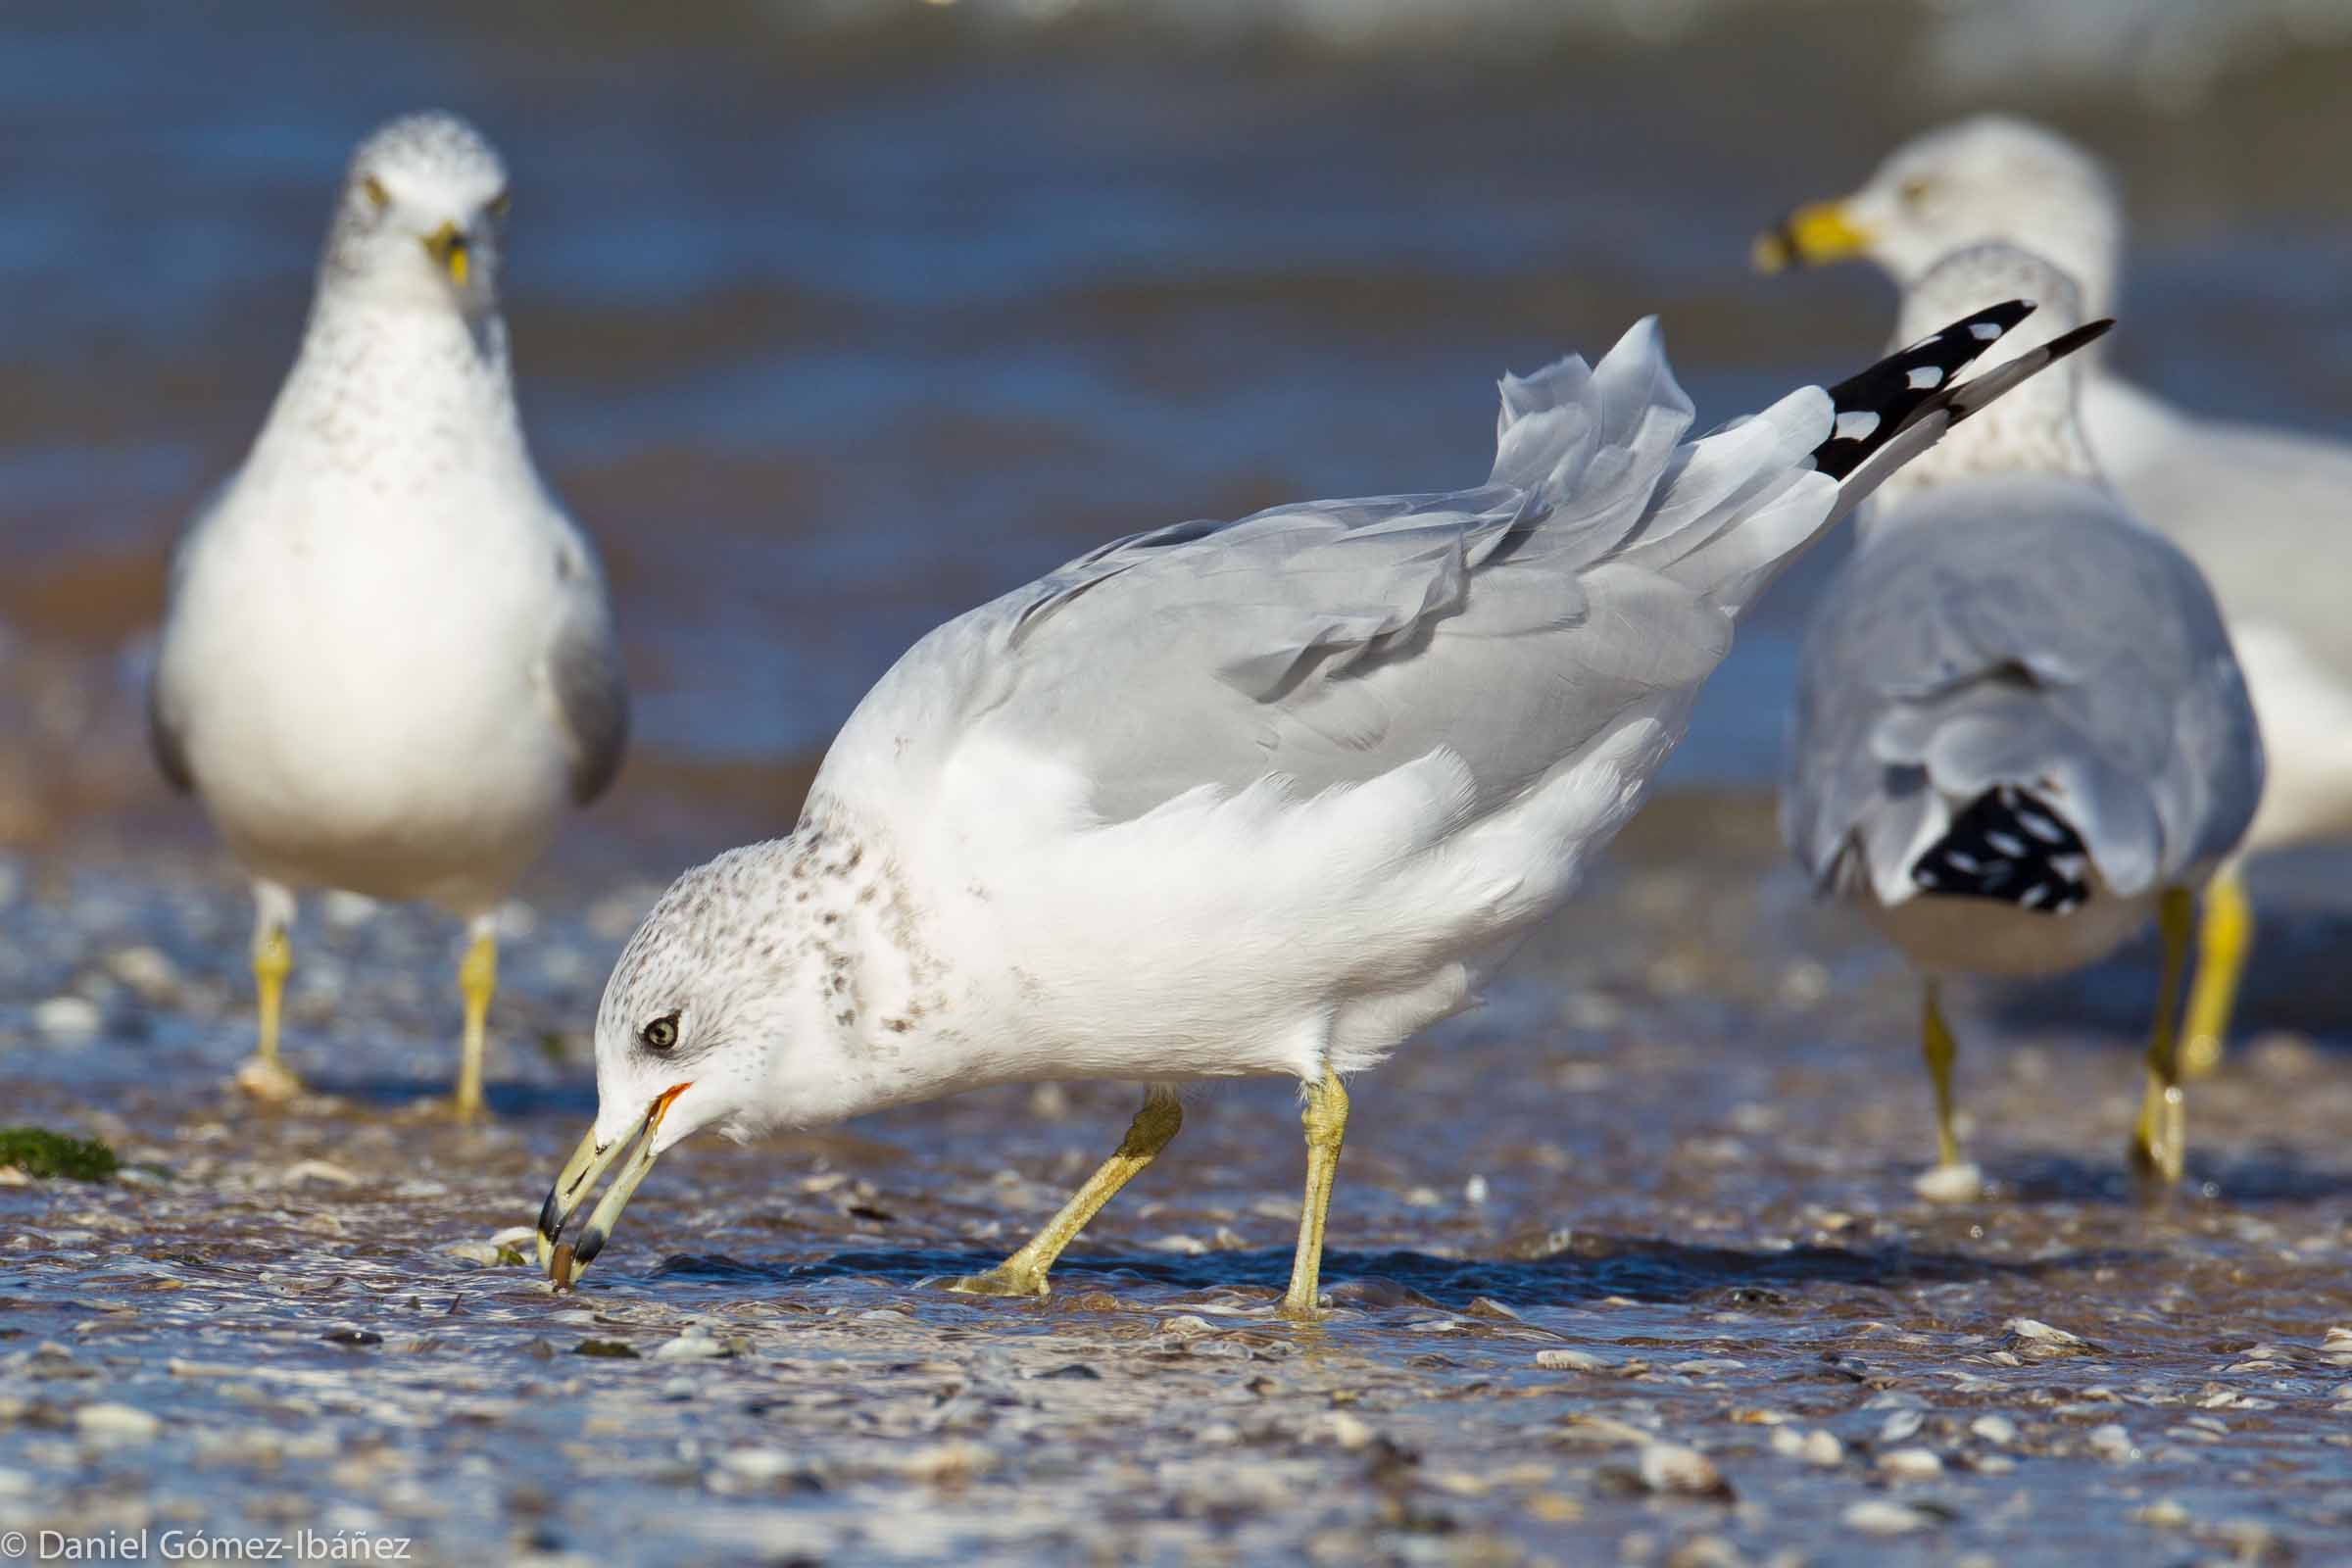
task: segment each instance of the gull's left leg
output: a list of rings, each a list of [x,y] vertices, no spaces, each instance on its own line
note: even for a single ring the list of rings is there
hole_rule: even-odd
[[[453,1103],[454,1114],[461,1120],[477,1118],[485,1110],[483,1080],[487,1011],[496,988],[497,969],[496,913],[476,915],[469,923],[470,944],[459,967],[459,983],[465,1008],[461,1067]]]
[[[2187,1013],[2180,1062],[2182,1077],[2192,1080],[2210,1076],[2220,1064],[2253,932],[2252,908],[2236,862],[2224,866],[2205,889],[2199,940],[2200,952]]]
[[[1939,982],[1931,976],[1924,986],[1923,1026],[1923,1056],[1930,1072],[1935,1098],[1938,1143],[1937,1168],[1954,1168],[1963,1165],[1954,1126],[1955,1118],[1951,1074],[1957,1047],[1940,1009]]]
[[[1938,1143],[1938,1162],[1913,1180],[1913,1192],[1933,1201],[1971,1201],[1982,1196],[1982,1177],[1976,1165],[1963,1159],[1955,1130],[1956,1118],[1951,1074],[1957,1048],[1940,1006],[1940,981],[1932,975],[1925,980],[1922,1030],[1923,1055],[1934,1086]]]
[[[1301,1117],[1307,1149],[1307,1172],[1292,1278],[1279,1313],[1297,1321],[1313,1321],[1319,1314],[1319,1273],[1326,1220],[1349,1108],[1349,1100],[1336,1073],[1327,1069],[1320,1083],[1308,1086]]]
[[[1031,1241],[991,1271],[951,1281],[945,1288],[968,1294],[1041,1298],[1050,1294],[1047,1273],[1088,1221],[1130,1180],[1148,1166],[1178,1132],[1182,1123],[1181,1105],[1172,1089],[1152,1086],[1118,1149]]]
[[[2129,1156],[2134,1168],[2169,1185],[2178,1182],[2183,1169],[2185,1134],[2184,1096],[2180,1086],[2179,1016],[2182,981],[2194,921],[2194,897],[2185,889],[2167,889],[2161,899],[2159,921],[2164,950],[2163,967],[2156,1015],[2147,1052],[2147,1083]]]

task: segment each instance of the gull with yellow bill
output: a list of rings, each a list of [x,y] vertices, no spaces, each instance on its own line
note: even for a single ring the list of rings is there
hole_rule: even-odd
[[[302,348],[246,461],[191,522],[172,557],[167,617],[148,702],[153,752],[168,780],[196,796],[255,885],[259,1051],[238,1079],[254,1095],[282,1101],[299,1088],[280,1056],[280,1028],[298,887],[437,903],[467,921],[470,941],[458,972],[465,1017],[455,1109],[464,1117],[481,1111],[486,1016],[496,977],[496,908],[552,835],[565,806],[594,800],[617,771],[627,729],[627,699],[598,557],[537,475],[522,436],[498,293],[509,196],[505,166],[479,132],[451,115],[419,114],[391,122],[359,145],[337,197]]]
[[[1639,806],[1744,612],[1780,569],[1904,460],[2098,329],[2074,333],[1967,382],[1955,374],[2032,310],[2014,302],[1981,312],[1830,390],[1809,387],[1699,440],[1652,321],[1636,325],[1596,367],[1573,358],[1502,386],[1494,467],[1473,490],[1283,506],[1235,522],[1183,522],[1113,542],[938,628],[903,657],[861,703],[828,752],[793,836],[730,852],[679,877],[622,951],[595,1027],[599,1113],[540,1209],[540,1257],[561,1289],[604,1250],[622,1208],[663,1151],[706,1126],[740,1139],[1006,1082],[1102,1077],[1148,1086],[1122,1146],[1024,1248],[956,1289],[1035,1298],[1079,1229],[1178,1134],[1184,1081],[1265,1075],[1300,1083],[1307,1176],[1284,1315],[1316,1316],[1324,1231],[1350,1103],[1344,1081],[1462,1007]],[[572,1220],[615,1166],[613,1185],[576,1232]]]
[[[2269,774],[2241,858],[2313,842],[2352,842],[2352,617],[2343,613],[2343,584],[2352,581],[2352,442],[2196,416],[2156,397],[2091,357],[2083,368],[2079,410],[2082,432],[2105,476],[2130,510],[2193,559],[2220,604],[2263,731]],[[2124,211],[2110,176],[2085,151],[2048,129],[2011,117],[1987,114],[1926,133],[1895,149],[1851,196],[1801,206],[1755,242],[1755,263],[1765,270],[1866,257],[1907,288],[1952,250],[1988,241],[2011,242],[2044,258],[2079,282],[2089,315],[2112,310],[2123,257]],[[2195,977],[2182,1033],[2181,1071],[2194,1079],[2218,1066],[2253,933],[2251,906],[2233,858],[2206,887]]]

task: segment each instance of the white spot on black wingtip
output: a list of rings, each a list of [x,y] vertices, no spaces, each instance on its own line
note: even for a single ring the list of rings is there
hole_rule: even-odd
[[[2046,844],[2056,845],[2064,842],[2067,835],[2062,825],[2047,815],[2031,810],[2015,809],[2015,816],[2018,823],[2027,833]]]
[[[1985,833],[1985,840],[2004,856],[2013,858],[2022,858],[2029,852],[2026,840],[2008,833],[1988,829]]]
[[[1877,451],[1932,409],[1950,405],[1955,420],[1966,412],[1955,401],[1966,385],[1954,381],[1955,374],[2032,312],[2032,306],[2012,300],[1979,312],[1892,355],[1829,389],[1834,413],[1833,431],[1812,454],[1815,468],[1841,480],[1855,472]]]

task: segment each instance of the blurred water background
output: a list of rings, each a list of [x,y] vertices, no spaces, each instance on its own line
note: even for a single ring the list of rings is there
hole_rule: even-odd
[[[1491,454],[1493,378],[1575,348],[1597,355],[1634,317],[1657,311],[1706,424],[1874,355],[1891,324],[1891,290],[1862,268],[1772,280],[1746,271],[1749,236],[1791,201],[1847,189],[1903,134],[1980,107],[2019,108],[2080,136],[2117,165],[2134,220],[2121,362],[2191,408],[2322,430],[2352,428],[2351,5],[2338,0],[776,0],[666,9],[591,4],[12,5],[0,29],[0,837],[30,844],[195,831],[144,761],[137,701],[170,542],[184,513],[243,453],[298,339],[322,223],[349,146],[387,115],[438,104],[473,117],[507,152],[516,191],[507,290],[526,416],[542,465],[607,552],[639,702],[639,747],[621,792],[572,838],[668,859],[789,824],[806,772],[863,689],[924,629],[1112,534],[1302,497],[1450,487],[1482,478]],[[1711,688],[1672,782],[1750,792],[1770,781],[1813,562],[1799,568]]]

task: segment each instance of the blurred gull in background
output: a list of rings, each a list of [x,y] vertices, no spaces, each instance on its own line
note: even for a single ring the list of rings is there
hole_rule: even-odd
[[[1859,525],[1859,548],[1825,590],[1807,634],[1781,808],[1785,836],[1816,883],[1857,905],[1926,975],[1922,1040],[1937,1102],[1938,1160],[1920,1188],[1933,1198],[1973,1198],[1981,1183],[1958,1153],[1949,1078],[1954,1046],[1942,1014],[1938,985],[1946,974],[2051,975],[2093,963],[2159,915],[2167,951],[2132,1157],[2169,1183],[2180,1174],[2184,1117],[2177,1062],[2179,989],[2196,890],[2238,846],[2261,795],[2263,768],[2253,710],[2211,593],[2187,557],[2139,521],[2101,477],[2075,416],[2080,368],[2071,364],[2028,386],[1892,478]],[[1927,270],[1906,293],[1898,336],[1992,300],[2033,296],[2042,310],[2002,351],[2081,320],[2080,291],[2050,265],[2011,245],[1968,247]]]
[[[2243,848],[2248,855],[2322,840],[2352,839],[2352,616],[2344,612],[2345,584],[2352,583],[2352,444],[2195,416],[2144,392],[2094,359],[2082,376],[2081,426],[2100,468],[2133,514],[2165,534],[2200,566],[2226,617],[2261,724],[2269,760],[2268,784]],[[2123,241],[2123,209],[2106,174],[2084,152],[2050,131],[2013,119],[1986,115],[1927,134],[1896,150],[1853,196],[1802,207],[1756,244],[1764,268],[1867,255],[1907,286],[1952,248],[1996,238],[2045,256],[2081,284],[2085,311],[2101,315],[2115,300]],[[2182,1073],[2194,1079],[2218,1065],[2252,932],[2251,908],[2233,861],[2215,878],[2206,897],[2197,972],[2182,1043]]]
[[[199,796],[229,848],[255,877],[259,1051],[238,1081],[262,1097],[283,1100],[299,1087],[280,1059],[279,1025],[298,887],[437,902],[469,921],[470,942],[459,973],[466,1014],[456,1111],[480,1112],[486,1012],[496,978],[496,906],[550,838],[563,806],[599,796],[619,766],[628,716],[598,559],[536,475],[519,427],[497,291],[508,176],[496,153],[469,125],[442,114],[391,122],[358,147],[335,208],[303,347],[246,462],[192,521],[172,561],[169,612],[149,703],[155,758],[171,782]]]
[[[601,1250],[621,1208],[663,1150],[705,1125],[741,1138],[1004,1082],[1099,1076],[1152,1085],[1120,1149],[1033,1241],[964,1291],[1034,1297],[1080,1227],[1177,1134],[1176,1081],[1292,1075],[1304,1092],[1307,1184],[1285,1315],[1315,1316],[1324,1223],[1349,1105],[1342,1076],[1372,1067],[1417,1031],[1461,1009],[1639,806],[1743,612],[1783,566],[1897,466],[2090,332],[1959,384],[1952,377],[2032,310],[2013,302],[1973,316],[1828,392],[1809,387],[1699,441],[1652,321],[1637,324],[1595,368],[1572,357],[1528,379],[1505,378],[1492,477],[1476,490],[1284,506],[1232,523],[1183,522],[1107,545],[930,633],[883,677],[833,743],[793,837],[729,853],[680,877],[630,941],[609,981],[596,1029],[600,1114],[550,1191],[540,1220],[540,1255],[561,1287]],[[561,1240],[587,1192],[617,1161],[621,1171],[574,1241]]]

